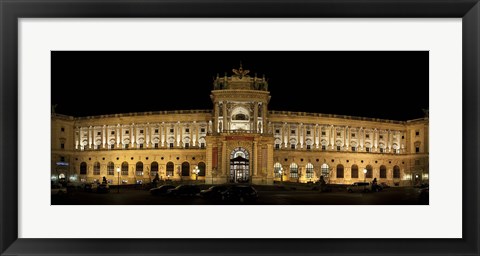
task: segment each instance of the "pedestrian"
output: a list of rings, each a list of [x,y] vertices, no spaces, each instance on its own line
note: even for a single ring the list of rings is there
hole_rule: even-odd
[[[377,180],[375,177],[372,182],[372,191],[377,191],[378,190],[377,187]]]

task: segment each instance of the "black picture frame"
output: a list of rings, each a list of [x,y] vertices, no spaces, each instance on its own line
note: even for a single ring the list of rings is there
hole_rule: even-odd
[[[479,150],[479,114],[480,26],[480,6],[477,0],[415,0],[405,1],[383,0],[336,0],[268,0],[248,1],[226,0],[148,0],[142,1],[128,0],[118,1],[66,0],[62,1],[50,0],[0,0],[1,32],[0,140],[0,210],[0,249],[1,255],[215,255],[349,255],[480,255],[479,230]],[[18,44],[18,18],[47,18],[51,17],[113,17],[117,18],[134,17],[224,17],[250,18],[336,17],[354,18],[359,17],[382,18],[462,18],[463,41],[463,117],[463,174],[462,200],[463,210],[463,239],[18,239],[18,186],[17,182],[18,158]]]

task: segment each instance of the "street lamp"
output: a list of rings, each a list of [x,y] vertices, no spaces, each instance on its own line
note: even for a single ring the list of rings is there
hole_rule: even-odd
[[[119,193],[120,181],[120,169],[121,168],[117,167],[118,178],[117,189],[117,193]]]
[[[200,171],[198,167],[199,166],[195,166],[194,171],[193,169],[193,173],[197,174],[196,175],[196,181],[198,181],[198,175]]]
[[[367,169],[365,169],[363,170],[364,174],[364,182],[366,182],[366,177]]]

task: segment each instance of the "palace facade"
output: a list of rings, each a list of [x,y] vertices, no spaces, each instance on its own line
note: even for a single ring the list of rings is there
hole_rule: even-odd
[[[384,182],[393,185],[402,186],[428,182],[429,176],[429,126],[428,117],[407,121],[398,121],[325,114],[268,110],[270,95],[266,78],[251,77],[241,66],[230,76],[216,77],[210,97],[213,104],[213,110],[161,111],[81,117],[66,116],[52,113],[51,124],[51,170],[52,180],[65,179],[72,181],[88,182],[101,181],[104,176],[112,184],[134,184],[150,182],[158,174],[161,180],[201,181],[210,184],[234,182],[246,182],[254,184],[272,184],[276,181],[283,182],[317,182],[322,175],[328,183],[345,184],[377,178],[379,183]]]

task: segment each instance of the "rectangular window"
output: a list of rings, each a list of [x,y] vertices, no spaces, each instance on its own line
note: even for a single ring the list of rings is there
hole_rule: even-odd
[[[326,150],[326,146],[324,145],[323,144],[321,148],[324,152]]]
[[[370,148],[368,147],[366,147],[366,152],[370,152]]]
[[[379,135],[379,139],[383,139],[383,135]]]
[[[355,138],[355,135],[357,134],[353,133],[351,135],[352,138]]]
[[[100,145],[96,145],[95,147],[98,151],[100,149]]]
[[[340,151],[341,150],[341,146],[337,146],[337,151]]]
[[[276,134],[279,134],[280,132],[279,128],[278,130],[277,128],[275,131]]]
[[[337,132],[337,137],[340,137],[341,136],[341,132]]]
[[[145,144],[139,144],[139,148],[142,149],[143,149],[144,145]]]
[[[111,131],[111,135],[114,135],[115,133],[115,131]]]
[[[129,130],[127,130],[126,129],[125,134],[129,134]]]
[[[189,143],[185,143],[185,148],[188,149],[189,147]]]
[[[144,133],[144,130],[141,130],[139,131],[141,135],[142,134]]]
[[[65,128],[63,127],[61,127],[61,132],[64,132],[65,130]]]
[[[404,136],[402,134],[401,139],[404,139]]]
[[[295,130],[291,130],[291,134],[295,134]]]
[[[275,144],[275,149],[280,149],[280,144]]]
[[[311,134],[311,131],[307,130],[306,134],[309,135]]]
[[[170,129],[170,133],[174,133],[174,129]]]
[[[419,136],[420,134],[419,130],[416,130],[415,133],[416,136]]]
[[[205,143],[201,143],[200,146],[203,150],[205,147]]]
[[[324,131],[322,131],[321,134],[322,136],[326,136],[326,132]]]
[[[307,145],[307,150],[310,150],[311,149],[311,145]]]
[[[111,144],[110,147],[110,149],[114,149],[115,145],[113,144]]]
[[[160,129],[156,129],[154,130],[155,134],[158,134],[159,130]]]
[[[186,128],[185,131],[187,133],[189,133],[189,128]]]
[[[64,156],[60,156],[60,162],[65,162],[65,157]]]
[[[171,148],[175,147],[174,146],[174,143],[170,143],[169,146]]]
[[[64,149],[65,148],[65,144],[63,143],[61,143],[60,147],[61,145],[61,149]]]
[[[205,133],[205,128],[201,128],[201,133]]]
[[[100,134],[101,136],[101,132],[97,132],[98,137]]]
[[[296,145],[295,144],[291,144],[291,149],[295,149],[296,147]]]
[[[127,149],[129,148],[129,144],[124,144],[124,148]]]
[[[157,144],[156,142],[154,145],[154,148],[158,148],[159,146],[158,142]]]
[[[356,151],[356,147],[352,147],[351,150],[355,152]]]
[[[371,135],[367,134],[366,133],[365,138],[369,139],[367,138],[370,138],[370,136]]]
[[[416,147],[415,152],[418,153],[420,152],[420,148],[418,147]]]
[[[384,153],[384,148],[380,148],[380,153]]]

